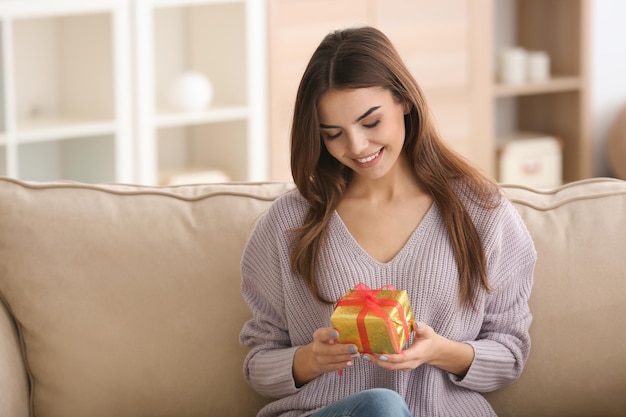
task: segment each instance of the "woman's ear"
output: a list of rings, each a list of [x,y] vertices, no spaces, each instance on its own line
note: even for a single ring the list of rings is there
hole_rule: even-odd
[[[403,105],[404,111],[404,115],[408,115],[410,112],[412,108],[412,104],[410,102],[406,101],[405,101]]]

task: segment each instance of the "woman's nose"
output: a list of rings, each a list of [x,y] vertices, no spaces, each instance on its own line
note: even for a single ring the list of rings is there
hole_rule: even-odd
[[[352,154],[357,155],[361,154],[362,152],[367,150],[368,144],[368,140],[366,136],[362,133],[357,131],[358,132],[351,132],[348,136],[348,142],[349,150]]]

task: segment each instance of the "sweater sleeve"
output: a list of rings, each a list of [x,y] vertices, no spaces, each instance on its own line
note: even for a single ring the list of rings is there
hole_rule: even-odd
[[[291,346],[287,325],[281,277],[284,273],[281,269],[279,239],[279,231],[271,215],[267,214],[261,218],[247,244],[241,261],[242,283],[242,294],[252,313],[252,319],[245,323],[240,333],[240,343],[250,348],[244,362],[244,376],[249,385],[260,394],[267,397],[280,398],[297,392],[292,370],[294,354],[297,348]]]
[[[466,375],[461,379],[451,376],[455,384],[480,392],[488,392],[499,388],[517,379],[521,374],[530,352],[530,340],[529,329],[532,317],[528,303],[533,282],[533,274],[536,261],[536,252],[529,233],[515,209],[508,201],[504,201],[494,232],[486,237],[485,245],[488,259],[488,272],[492,290],[487,296],[484,311],[484,318],[480,333],[476,340],[466,342],[473,346],[475,357]]]

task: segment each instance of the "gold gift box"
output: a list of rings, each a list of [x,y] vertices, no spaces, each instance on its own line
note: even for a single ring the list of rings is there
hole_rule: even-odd
[[[339,301],[330,319],[332,327],[339,332],[338,342],[355,344],[361,353],[400,353],[409,339],[414,318],[408,295],[405,290],[383,289],[356,288],[348,291]]]

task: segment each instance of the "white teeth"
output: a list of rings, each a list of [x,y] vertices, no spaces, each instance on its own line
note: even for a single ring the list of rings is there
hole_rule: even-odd
[[[373,160],[374,159],[379,155],[380,151],[377,152],[377,153],[369,157],[361,159],[357,159],[358,162],[361,163],[366,163]]]

